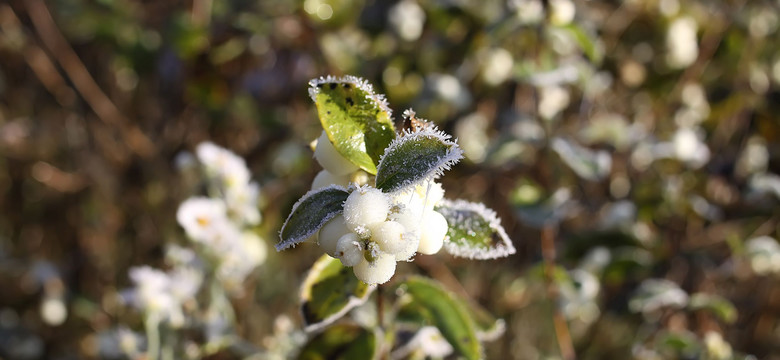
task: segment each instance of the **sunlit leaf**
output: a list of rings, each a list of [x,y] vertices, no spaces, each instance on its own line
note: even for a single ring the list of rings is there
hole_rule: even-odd
[[[353,308],[364,303],[368,296],[375,287],[361,282],[355,277],[351,268],[343,266],[340,261],[327,255],[323,255],[314,263],[301,288],[302,313],[307,331],[314,331],[330,324],[344,315]]]
[[[340,324],[328,328],[308,341],[301,350],[297,358],[299,360],[338,360],[371,359],[375,358],[377,347],[377,337],[375,333],[358,325]]]
[[[411,296],[412,300],[419,308],[425,319],[431,326],[435,326],[452,346],[457,354],[467,359],[480,359],[483,355],[483,349],[478,339],[476,327],[463,303],[452,294],[430,279],[415,276],[408,279],[403,285],[406,292]]]
[[[395,131],[391,115],[391,111],[384,100],[384,96],[375,94],[371,85],[364,80],[353,76],[347,76],[340,78],[330,76],[310,81],[309,93],[316,106],[320,121],[329,138],[339,153],[347,159],[364,170],[372,174],[376,173],[379,160],[385,149],[395,137]]]
[[[491,259],[508,256],[515,253],[515,249],[494,211],[487,208],[481,203],[474,203],[462,200],[450,200],[444,199],[438,203],[435,209],[444,216],[448,224],[448,232],[444,247],[451,255],[475,259]]]
[[[290,214],[281,229],[280,234],[281,241],[276,246],[276,250],[279,251],[292,247],[305,240],[316,233],[327,221],[340,214],[343,209],[343,204],[349,194],[345,188],[333,185],[331,186],[310,191],[295,203]]]
[[[462,151],[455,142],[451,141],[449,135],[437,130],[432,126],[426,126],[411,132],[406,132],[400,137],[395,139],[385,151],[377,170],[376,187],[385,192],[396,192],[416,186],[428,180],[433,179],[439,176],[462,158]]]

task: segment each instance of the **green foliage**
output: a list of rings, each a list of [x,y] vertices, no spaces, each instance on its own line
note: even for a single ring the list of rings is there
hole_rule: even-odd
[[[436,327],[453,347],[456,353],[467,359],[480,359],[483,355],[482,346],[477,337],[477,329],[462,300],[458,300],[455,295],[448,291],[432,280],[416,276],[410,278],[402,284],[402,289],[412,297],[411,309],[418,308],[418,320],[423,319],[428,324]]]
[[[361,282],[355,277],[351,269],[343,266],[339,260],[326,255],[321,256],[314,264],[301,287],[301,305],[303,317],[307,330],[315,330],[328,325],[343,316],[351,309],[365,302],[368,297],[375,287]]]
[[[395,131],[390,111],[381,95],[374,94],[372,87],[363,80],[350,76],[339,79],[329,77],[310,81],[310,95],[315,103],[321,124],[334,146],[340,154],[353,163],[369,173],[376,174],[379,161],[382,154],[385,149],[395,137]]]
[[[347,324],[339,324],[328,328],[308,341],[302,349],[297,358],[299,360],[342,360],[365,359],[374,359],[377,349],[377,337],[375,333],[360,326]]]
[[[445,200],[436,205],[435,210],[441,213],[447,220],[449,226],[445,248],[451,255],[476,259],[490,259],[507,256],[515,253],[515,249],[494,211],[487,209],[483,204],[457,200],[453,201]]]
[[[339,214],[343,208],[343,203],[350,194],[344,189],[336,186],[332,186],[312,191],[303,196],[294,206],[290,214],[282,227],[280,234],[281,242],[275,246],[278,251],[292,247],[299,243],[304,241],[316,233],[326,222]]]
[[[376,187],[386,192],[396,192],[408,189],[426,180],[435,178],[460,160],[462,152],[455,143],[449,140],[449,135],[427,128],[422,130],[405,134],[391,143],[387,148],[379,164],[376,176]]]

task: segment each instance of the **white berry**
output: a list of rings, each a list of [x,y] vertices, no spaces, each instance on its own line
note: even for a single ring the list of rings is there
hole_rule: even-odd
[[[381,284],[387,282],[394,274],[396,266],[396,261],[394,256],[386,253],[380,253],[378,257],[376,257],[374,261],[370,261],[363,259],[356,265],[353,268],[354,273],[358,279],[367,284]]]
[[[404,242],[402,237],[405,230],[404,226],[397,222],[393,221],[384,221],[386,222],[377,223],[370,227],[372,240],[377,243],[382,251],[393,255],[404,249]]]
[[[330,141],[325,131],[324,130],[318,139],[316,148],[314,154],[314,156],[320,164],[320,165],[331,173],[338,176],[346,175],[359,169],[358,167],[342,156],[335,148]]]
[[[347,227],[354,232],[364,234],[366,229],[371,225],[385,221],[390,209],[390,203],[388,197],[378,189],[367,187],[362,187],[355,190],[349,195],[344,204],[343,214]]]
[[[337,176],[333,174],[326,170],[321,170],[315,177],[312,183],[311,188],[313,190],[319,189],[331,185],[337,185],[347,187],[349,183],[349,176]]]
[[[424,214],[423,223],[420,235],[420,242],[418,248],[418,252],[428,255],[437,253],[441,248],[448,229],[448,225],[446,219],[439,213],[435,211],[429,211]]]
[[[346,234],[350,233],[350,231],[345,224],[343,216],[339,215],[329,221],[319,230],[318,243],[327,254],[334,256],[338,240]]]
[[[402,236],[402,240],[403,248],[395,254],[396,261],[406,261],[410,259],[417,252],[419,245],[419,236],[417,233],[406,231]]]
[[[407,207],[403,207],[401,210],[396,213],[390,215],[391,220],[395,221],[399,223],[404,227],[407,232],[411,232],[419,234],[419,230],[422,224],[422,218],[416,212],[411,209]]]
[[[363,260],[363,249],[360,240],[356,234],[350,232],[339,239],[337,243],[335,254],[337,258],[339,258],[344,266],[355,266]]]

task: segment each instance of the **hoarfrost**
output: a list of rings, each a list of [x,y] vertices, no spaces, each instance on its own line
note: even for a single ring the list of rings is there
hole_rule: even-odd
[[[436,209],[446,218],[449,225],[449,229],[444,246],[449,253],[455,256],[482,260],[504,257],[514,254],[516,250],[501,224],[495,212],[480,203],[474,203],[463,200],[454,200],[442,199]]]

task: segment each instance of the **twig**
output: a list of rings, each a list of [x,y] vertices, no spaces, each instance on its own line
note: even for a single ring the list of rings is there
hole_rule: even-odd
[[[55,57],[77,90],[101,120],[110,125],[118,128],[128,146],[137,154],[144,157],[152,156],[155,152],[155,146],[145,134],[136,126],[131,125],[129,120],[124,116],[116,106],[99,87],[57,26],[45,4],[40,0],[26,0],[24,3],[29,16],[38,35],[49,52],[56,55]]]
[[[558,293],[558,289],[554,279],[555,263],[556,253],[554,241],[555,237],[555,229],[552,225],[547,225],[542,229],[541,238],[541,243],[542,253],[544,260],[544,273],[547,284],[547,295],[553,306],[553,321],[556,337],[562,358],[566,360],[572,360],[576,359],[576,355],[566,320],[557,305]]]
[[[71,107],[75,100],[75,93],[67,84],[64,78],[61,76],[56,67],[47,54],[36,44],[25,36],[22,27],[21,22],[8,4],[5,4],[0,7],[0,28],[4,32],[10,34],[17,33],[21,36],[25,37],[23,46],[21,52],[26,62],[46,89],[53,95],[58,103],[65,107]]]

